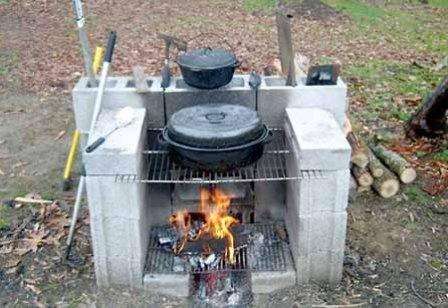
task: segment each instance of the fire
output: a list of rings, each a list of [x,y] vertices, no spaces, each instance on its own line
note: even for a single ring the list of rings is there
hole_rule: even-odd
[[[209,189],[202,188],[200,191],[200,201],[198,210],[204,221],[200,227],[196,235],[191,236],[190,231],[192,227],[192,215],[185,209],[175,213],[169,219],[170,224],[182,234],[182,239],[173,250],[176,254],[180,253],[184,248],[187,241],[193,241],[197,240],[203,236],[207,235],[215,239],[225,239],[226,243],[225,256],[227,261],[232,264],[236,263],[234,252],[235,247],[234,237],[231,231],[230,227],[238,222],[236,219],[228,214],[231,201],[231,197],[227,195],[221,190],[217,188]]]

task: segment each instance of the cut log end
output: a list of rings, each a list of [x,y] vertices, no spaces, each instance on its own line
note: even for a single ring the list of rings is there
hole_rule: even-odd
[[[400,179],[403,183],[408,184],[412,182],[416,179],[417,175],[415,170],[412,168],[405,168],[400,175]]]
[[[361,154],[354,154],[351,158],[351,162],[361,168],[365,168],[368,165],[369,161],[368,156],[363,153],[359,153]]]
[[[353,174],[357,181],[360,187],[361,186],[371,186],[373,183],[373,179],[367,169],[358,167],[359,166],[354,165],[353,164],[352,169]]]
[[[397,194],[399,190],[399,182],[394,179],[388,179],[386,180],[381,182],[374,186],[376,191],[384,198],[389,198]]]

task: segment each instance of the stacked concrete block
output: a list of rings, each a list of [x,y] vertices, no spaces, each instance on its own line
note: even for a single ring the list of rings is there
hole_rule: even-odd
[[[144,169],[145,161],[141,151],[145,148],[146,109],[134,109],[135,118],[131,124],[116,131],[107,138],[104,144],[92,153],[82,153],[87,172],[87,192],[90,215],[90,223],[96,276],[98,285],[103,288],[113,285],[124,285],[137,288],[142,287],[142,275],[144,267],[148,242],[148,216],[146,204],[147,187],[139,183],[124,183],[116,182],[115,173],[135,174],[139,177]],[[92,135],[88,141],[91,142],[103,134],[115,125],[115,116],[119,110],[102,110]]]
[[[331,114],[322,109],[308,108],[299,109],[293,108],[286,108],[285,130],[290,148],[294,149],[287,158],[287,172],[292,174],[300,171],[319,170],[323,172],[323,178],[312,178],[287,182],[286,205],[286,223],[289,235],[291,248],[297,271],[297,279],[299,283],[306,283],[312,280],[334,283],[340,280],[342,273],[342,268],[347,220],[346,207],[348,199],[350,147],[345,138],[340,127]]]
[[[339,79],[336,85],[316,86],[305,86],[306,77],[297,77],[298,85],[294,87],[289,86],[285,86],[285,82],[283,78],[279,77],[264,77],[259,90],[258,101],[258,109],[263,118],[264,122],[269,126],[276,127],[283,127],[286,108],[319,108],[327,111],[333,115],[337,123],[342,127],[345,120],[345,115],[347,108],[347,101],[346,97],[347,89],[343,81]]]
[[[143,94],[137,93],[132,77],[109,77],[106,86],[105,92],[102,101],[102,109],[106,110],[122,108],[127,106],[135,108],[145,108],[148,113],[148,127],[153,128],[163,127],[164,123],[164,112],[162,94],[161,81],[160,77],[151,77],[146,79],[149,86],[149,92]],[[76,126],[82,133],[87,134],[89,130],[96,96],[98,88],[89,86],[87,78],[81,78],[74,88],[72,92],[75,116]]]

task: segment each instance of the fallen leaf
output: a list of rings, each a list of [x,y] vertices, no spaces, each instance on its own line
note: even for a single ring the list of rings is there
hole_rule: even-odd
[[[32,231],[28,233],[28,238],[24,239],[24,241],[26,248],[34,252],[34,253],[37,252],[38,248],[41,247],[44,242],[45,237],[49,234],[43,230],[39,230],[37,231]]]

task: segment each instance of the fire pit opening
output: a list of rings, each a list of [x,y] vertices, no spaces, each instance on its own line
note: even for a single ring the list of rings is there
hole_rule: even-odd
[[[178,86],[184,82],[176,76],[168,88],[162,89],[160,76],[145,78],[151,85],[144,95],[137,92],[129,77],[110,77],[116,86],[107,90],[104,105],[91,139],[97,138],[113,128],[116,113],[123,107],[133,107],[135,116],[132,123],[109,136],[103,145],[94,152],[83,154],[86,171],[86,184],[91,220],[92,241],[97,283],[101,287],[123,285],[181,297],[190,297],[197,303],[236,305],[250,302],[252,294],[267,293],[312,280],[336,283],[341,278],[347,216],[346,211],[348,193],[350,149],[342,130],[346,107],[346,86],[341,80],[334,86],[307,87],[299,77],[297,87],[282,86],[263,76],[257,94],[249,85],[250,75],[237,75],[227,86],[207,91]],[[194,169],[177,161],[159,139],[167,120],[181,108],[210,103],[241,105],[256,111],[271,134],[261,150],[260,158],[253,163],[234,166],[230,169]],[[73,91],[78,128],[88,131],[90,110],[86,101],[94,100],[97,89],[88,87],[86,79],[82,79]]]

